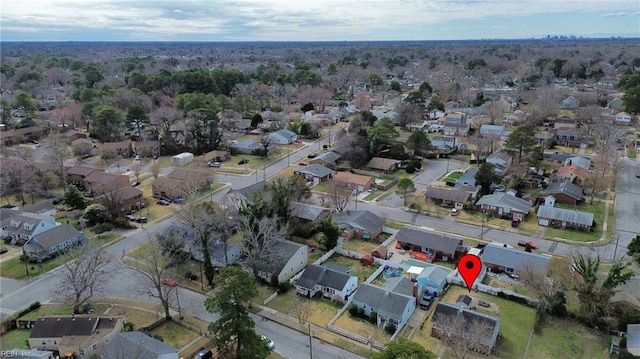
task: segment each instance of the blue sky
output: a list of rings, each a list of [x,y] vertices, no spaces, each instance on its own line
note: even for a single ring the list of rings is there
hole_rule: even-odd
[[[493,39],[498,38],[538,38],[550,35],[597,37],[640,37],[640,1],[636,0],[352,0],[185,0],[181,1],[143,0],[0,0],[0,40],[5,41],[344,41]]]

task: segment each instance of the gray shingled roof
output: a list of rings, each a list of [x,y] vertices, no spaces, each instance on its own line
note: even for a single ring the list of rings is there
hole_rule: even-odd
[[[91,315],[75,315],[73,316],[47,316],[39,318],[35,323],[29,338],[60,338],[64,336],[86,336],[91,335],[98,326],[105,329],[114,328],[119,317],[111,317]]]
[[[481,343],[492,348],[496,341],[499,330],[500,319],[475,311],[471,310],[452,304],[439,302],[436,307],[433,317],[433,323],[436,323],[444,327],[448,327],[448,323],[450,323],[450,318],[459,315],[463,316],[465,324],[470,326],[474,322],[478,321],[486,323],[491,332],[479,339]]]
[[[318,219],[323,213],[327,214],[331,212],[331,209],[325,207],[317,206],[305,203],[299,202],[292,202],[292,213],[295,217],[310,221],[314,221]]]
[[[481,256],[482,262],[514,269],[521,271],[529,269],[534,272],[546,275],[550,259],[549,256],[526,252],[527,251],[496,245],[487,245],[483,250]]]
[[[467,171],[460,177],[456,180],[456,183],[466,185],[475,186],[475,178],[478,172],[478,168],[472,168]]]
[[[556,194],[561,193],[569,196],[578,200],[582,199],[583,192],[583,188],[570,182],[554,182],[550,183],[544,193],[551,194]]]
[[[433,266],[429,266],[424,269],[418,276],[417,278],[429,278],[437,283],[441,283],[446,280],[446,278],[449,272],[441,267]]]
[[[262,180],[262,181],[256,183],[238,190],[233,190],[229,193],[233,192],[237,193],[242,196],[246,198],[249,198],[251,194],[252,193],[261,189],[269,184],[267,181]]]
[[[380,287],[370,284],[362,283],[364,284],[360,284],[353,296],[354,300],[367,304],[375,311],[387,314],[398,320],[400,319],[408,303],[409,303],[414,299],[412,296],[401,294],[386,290]]]
[[[322,160],[324,161],[335,165],[337,160],[341,157],[338,153],[332,151],[328,151],[320,154],[315,158],[312,160]]]
[[[173,353],[178,354],[178,349],[172,347],[156,339],[138,331],[124,332],[116,334],[112,340],[108,343],[105,350],[107,358],[124,358],[147,359],[157,359],[160,355],[171,354]]]
[[[531,204],[523,199],[519,198],[504,192],[482,196],[476,204],[477,206],[483,205],[494,206],[502,208],[507,208],[528,214],[531,208]]]
[[[365,210],[360,211],[344,211],[338,214],[333,217],[333,222],[341,226],[346,226],[371,232],[377,231],[380,227],[384,226],[385,220],[372,212]]]
[[[627,327],[627,348],[635,348],[637,352],[640,347],[640,324],[628,324]]]
[[[433,232],[421,230],[410,227],[403,227],[396,233],[396,239],[401,242],[420,246],[426,249],[431,249],[442,252],[446,254],[454,254],[458,246],[463,241],[459,238],[449,236]]]
[[[590,227],[593,223],[594,215],[593,213],[584,212],[548,206],[538,206],[537,217],[542,218],[556,220]]]
[[[555,153],[550,155],[549,158],[550,160],[559,162],[563,162],[567,159],[572,157],[575,155],[568,153],[561,152],[559,153]]]
[[[65,223],[47,230],[36,235],[34,237],[43,248],[48,250],[49,249],[60,243],[62,243],[81,234],[77,229],[70,224]]]
[[[461,203],[467,202],[470,198],[471,194],[465,190],[461,190],[457,188],[451,189],[429,186],[426,191],[425,197],[429,198],[433,198],[441,200],[451,201]]]
[[[333,172],[332,170],[324,166],[317,164],[310,164],[312,165],[305,166],[301,166],[296,169],[295,172],[300,173],[312,175],[312,176],[321,178],[326,177],[332,174]]]
[[[277,274],[280,273],[287,263],[296,252],[302,247],[307,246],[304,244],[302,244],[283,239],[279,239],[273,243],[273,256],[274,261],[269,266],[269,268],[261,268]]]

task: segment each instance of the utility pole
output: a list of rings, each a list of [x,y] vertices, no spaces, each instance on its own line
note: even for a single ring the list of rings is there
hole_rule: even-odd
[[[613,258],[614,262],[616,260],[616,256],[618,247],[619,239],[619,233],[616,233],[615,236],[616,244],[614,248],[614,254]]]
[[[312,338],[311,325],[309,322],[308,326],[309,334],[309,341],[310,355],[310,359],[313,359],[312,348]]]
[[[483,238],[485,225],[486,215],[485,211],[483,209],[482,214],[482,223],[480,239],[482,240]]]

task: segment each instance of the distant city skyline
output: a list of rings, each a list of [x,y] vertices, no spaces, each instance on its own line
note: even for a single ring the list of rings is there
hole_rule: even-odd
[[[193,0],[189,1],[137,0],[33,0],[15,1],[1,0],[0,21],[0,40],[5,41],[355,41],[523,39],[551,36],[570,36],[594,38],[613,37],[640,37],[640,0],[595,1],[591,0],[327,0],[302,1],[280,0]]]

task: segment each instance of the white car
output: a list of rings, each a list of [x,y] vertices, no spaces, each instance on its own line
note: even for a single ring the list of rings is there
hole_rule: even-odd
[[[460,210],[456,208],[452,208],[454,209],[451,209],[451,216],[457,216],[460,212]]]
[[[275,348],[275,343],[271,340],[265,336],[263,335],[261,335],[262,340],[266,343],[267,347],[272,350]]]

